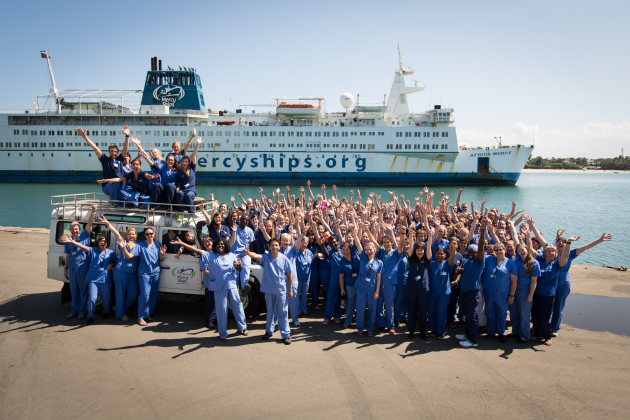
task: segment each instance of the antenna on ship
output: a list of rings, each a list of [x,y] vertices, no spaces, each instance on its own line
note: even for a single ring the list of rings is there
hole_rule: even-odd
[[[500,136],[496,137],[493,138],[498,142],[500,148],[502,145],[502,137]]]
[[[50,61],[50,56],[49,52],[46,50],[44,51],[40,51],[41,57],[42,58],[46,58],[49,70],[51,80],[52,88],[50,89],[50,93],[53,93],[55,100],[57,111],[60,111],[60,104],[58,96],[58,92],[55,81]]]

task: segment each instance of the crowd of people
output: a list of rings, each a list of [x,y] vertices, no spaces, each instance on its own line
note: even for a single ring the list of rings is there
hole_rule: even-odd
[[[92,324],[97,293],[103,298],[104,318],[109,316],[110,304],[107,270],[113,271],[116,317],[128,320],[125,311],[138,296],[138,324],[153,320],[160,270],[168,246],[198,254],[205,287],[205,324],[212,329],[216,320],[220,340],[227,340],[227,310],[232,308],[240,334],[249,335],[239,289],[248,288],[250,268],[256,263],[264,269],[259,291],[265,295],[267,314],[264,341],[273,336],[276,325],[285,344],[291,344],[291,327],[300,328],[300,317],[323,309],[322,324],[337,323],[351,329],[354,322],[357,336],[396,333],[395,327],[406,323],[408,337],[426,339],[430,333],[439,339],[448,339],[447,328],[456,329],[458,321],[466,326],[463,334],[455,336],[462,347],[478,346],[478,309],[481,304],[487,320],[487,337],[507,342],[506,323],[509,311],[513,337],[522,343],[537,339],[550,346],[561,326],[563,308],[570,291],[569,269],[573,260],[584,251],[613,238],[609,233],[583,246],[571,249],[580,236],[566,237],[560,228],[549,243],[537,228],[532,217],[512,204],[509,214],[487,206],[484,198],[476,211],[474,202],[462,202],[463,187],[454,201],[442,192],[438,198],[426,187],[409,200],[393,191],[385,199],[374,193],[362,198],[360,190],[350,192],[349,197],[339,197],[335,185],[330,195],[322,184],[320,194],[313,194],[310,182],[295,195],[287,185],[285,196],[276,188],[268,198],[260,187],[259,197],[249,198],[236,194],[243,204],[217,202],[211,194],[209,202],[198,207],[206,222],[202,249],[196,248],[194,238],[178,238],[175,231],[156,242],[152,228],[145,228],[145,241],[137,241],[137,232],[131,227],[123,237],[112,228],[123,256],[118,260],[101,235],[96,240],[97,248],[89,248],[89,239],[96,212],[96,205],[83,232],[76,221],[70,226],[70,236],[65,236],[66,270],[72,293],[72,309],[67,319],[79,316]],[[194,136],[182,151],[177,142],[164,162],[154,148],[149,156],[136,140],[140,154],[156,172],[151,176],[140,170],[140,159],[131,160],[131,172],[121,178],[116,162],[128,165],[128,129],[122,161],[117,156],[117,146],[111,146],[109,160],[96,153],[103,165],[103,190],[112,200],[151,202],[157,197],[183,204],[181,212],[193,213],[195,157],[201,138],[191,158],[185,154]],[[320,287],[326,296],[326,308],[320,308]],[[126,199],[126,194],[153,198],[136,200]],[[142,179],[160,182],[161,187],[153,187]],[[96,148],[79,128],[79,133]]]

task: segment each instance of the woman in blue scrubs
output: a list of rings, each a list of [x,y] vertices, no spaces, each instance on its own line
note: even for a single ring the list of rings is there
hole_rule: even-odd
[[[361,244],[359,240],[355,229],[351,228],[351,232],[354,238],[354,246],[349,242],[342,244],[342,258],[339,264],[339,278],[341,295],[346,298],[346,319],[344,323],[344,328],[350,328],[356,307],[357,291],[356,281],[360,271],[360,257],[357,251]]]
[[[138,252],[139,248],[134,244],[137,239],[137,232],[135,228],[131,227],[126,230],[125,235],[124,242],[126,250],[132,254],[133,258],[127,259],[124,253],[117,263],[113,271],[113,276],[115,287],[115,317],[124,321],[130,321],[125,312],[128,308],[138,296],[139,289],[138,276],[138,262],[139,264]],[[118,231],[102,216],[100,219],[116,237],[116,242],[118,243],[123,239]]]
[[[532,313],[533,335],[530,340],[537,341],[541,336],[545,345],[552,345],[551,339],[552,335],[550,320],[553,308],[553,303],[557,289],[558,275],[561,269],[565,265],[569,255],[571,242],[578,238],[570,238],[563,248],[563,254],[558,258],[558,251],[554,245],[547,245],[544,250],[542,255],[537,254],[536,259],[540,265],[540,275],[537,280],[536,288],[534,294],[532,309]]]
[[[227,330],[228,304],[231,309],[237,323],[239,333],[243,335],[249,335],[242,303],[240,299],[239,288],[243,286],[244,279],[239,278],[242,268],[241,260],[231,251],[229,242],[224,238],[214,239],[213,244],[213,252],[202,251],[178,239],[172,242],[202,256],[200,262],[200,268],[209,279],[209,289],[214,292],[215,307],[220,341],[226,342],[228,334]]]
[[[321,250],[330,263],[331,270],[328,285],[328,289],[326,293],[327,298],[325,315],[322,323],[326,325],[332,320],[338,324],[342,322],[340,318],[343,311],[341,308],[341,290],[339,276],[340,272],[339,267],[343,257],[339,250],[337,237],[331,237],[329,243],[329,247],[325,246]]]
[[[494,247],[495,256],[486,256],[484,268],[481,281],[482,282],[485,305],[484,312],[487,319],[488,334],[484,338],[489,339],[497,334],[501,343],[507,343],[507,339],[504,335],[509,304],[513,302],[513,298],[517,287],[518,271],[516,263],[510,258],[506,257],[506,247],[501,243],[497,243]]]
[[[441,246],[436,249],[435,259],[431,261],[429,268],[430,293],[428,309],[428,313],[429,325],[433,335],[439,339],[443,339],[447,338],[445,331],[447,309],[450,298],[450,274],[454,263],[456,243],[454,242],[450,245],[453,248],[447,261],[446,256],[446,250]]]
[[[96,303],[99,293],[103,303],[103,319],[109,319],[110,303],[110,296],[111,282],[108,271],[113,270],[117,262],[117,258],[114,252],[107,248],[107,241],[104,235],[99,235],[96,240],[97,244],[97,248],[91,248],[73,240],[71,237],[62,236],[61,241],[65,243],[70,243],[88,253],[89,267],[85,280],[88,284],[88,295],[87,308],[88,312],[87,319],[87,325],[93,324],[95,315]]]
[[[161,266],[160,262],[165,259],[166,246],[162,246],[159,241],[154,241],[154,231],[151,227],[147,227],[144,232],[146,240],[136,244],[138,248],[139,266],[139,290],[140,288],[138,303],[138,324],[142,326],[147,326],[146,320],[153,321],[152,316],[154,312],[157,299]],[[123,241],[119,241],[118,243],[127,259],[131,259],[135,256],[127,250]]]
[[[131,187],[131,192],[126,200],[133,202],[138,202],[149,203],[151,199],[150,194],[150,180],[159,178],[159,175],[151,175],[141,170],[141,161],[137,158],[131,161],[132,172],[130,172],[123,177],[107,179],[97,180],[97,184],[118,183],[126,180],[127,186]],[[135,203],[132,206],[137,207]],[[147,208],[150,205],[146,204]]]
[[[517,269],[517,284],[514,296],[509,296],[510,302],[510,318],[512,326],[512,335],[519,337],[519,343],[527,343],[530,339],[530,318],[531,314],[533,297],[536,286],[537,279],[540,274],[540,267],[538,262],[531,257],[527,244],[519,243],[516,248],[517,256],[512,260],[516,263]]]
[[[376,258],[376,252],[378,245],[370,241],[365,246],[365,251],[362,246],[357,246],[360,257],[360,268],[356,283],[357,287],[357,298],[356,302],[357,312],[356,320],[357,330],[357,335],[362,338],[365,325],[368,337],[374,336],[373,330],[376,319],[377,305],[379,294],[383,265],[382,261]],[[366,304],[368,309],[367,319],[365,319],[365,310]]]
[[[307,236],[301,236],[298,240],[299,247],[297,253],[296,266],[298,286],[299,309],[300,313],[306,315],[308,312],[307,308],[308,302],[308,293],[310,280],[312,271],[313,255],[308,246],[309,241]]]
[[[194,151],[190,157],[184,155],[181,159],[180,168],[176,176],[176,186],[175,195],[177,204],[179,204],[179,212],[183,213],[187,211],[190,215],[194,213],[194,209],[193,204],[196,193],[195,185],[196,177],[195,170],[196,172],[197,154],[202,141],[201,137],[197,137]],[[180,221],[184,218],[181,213],[178,217]]]
[[[176,176],[179,168],[174,155],[170,154],[166,157],[164,161],[154,160],[144,153],[142,155],[152,168],[152,173],[160,175],[157,180],[151,184],[151,202],[156,203],[172,204],[175,200],[176,180]]]

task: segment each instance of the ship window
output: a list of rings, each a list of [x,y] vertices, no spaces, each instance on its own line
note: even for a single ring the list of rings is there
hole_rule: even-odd
[[[218,136],[222,136],[222,131],[217,131],[216,134]]]
[[[406,144],[405,147],[405,149],[411,149],[411,145],[410,144]]]
[[[231,136],[231,131],[226,131],[225,134],[225,136]]]
[[[366,135],[366,133],[364,132],[360,132],[359,135],[362,136]]]
[[[351,132],[351,136],[356,136],[357,134],[357,132]]]
[[[13,130],[14,134],[15,135],[19,135],[19,130]]]
[[[351,148],[350,146],[351,149],[356,149],[356,144],[351,144]]]
[[[208,131],[208,136],[212,137],[214,133],[213,131]]]
[[[240,136],[240,132],[239,131],[235,131],[234,134],[234,136]]]

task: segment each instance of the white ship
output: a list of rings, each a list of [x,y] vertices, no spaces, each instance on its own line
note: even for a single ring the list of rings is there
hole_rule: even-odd
[[[33,100],[34,110],[0,111],[0,182],[93,182],[103,174],[92,149],[76,133],[76,128],[83,127],[94,142],[105,152],[112,142],[122,147],[122,129],[126,124],[147,150],[154,147],[167,154],[173,141],[186,142],[194,128],[204,140],[198,155],[197,184],[290,184],[306,182],[353,185],[514,185],[533,150],[533,145],[500,146],[491,148],[472,148],[458,144],[452,108],[437,105],[423,113],[409,113],[407,95],[423,91],[425,87],[405,85],[405,77],[414,73],[412,69],[404,66],[399,48],[399,60],[388,99],[378,104],[356,103],[352,94],[341,94],[341,105],[346,112],[325,112],[325,98],[274,98],[270,104],[240,106],[235,113],[206,109],[200,77],[194,69],[162,70],[161,60],[151,58],[151,70],[147,72],[144,90],[57,90],[47,50],[41,54],[48,62],[52,87],[50,92]],[[262,107],[270,107],[271,111],[255,112]]]

